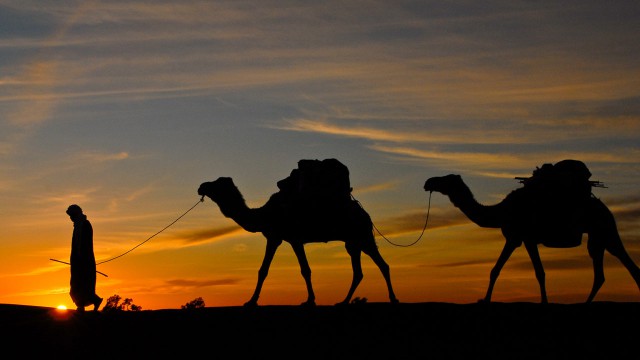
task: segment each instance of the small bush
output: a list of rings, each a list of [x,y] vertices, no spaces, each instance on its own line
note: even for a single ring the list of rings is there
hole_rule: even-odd
[[[367,298],[365,297],[361,298],[359,297],[355,297],[355,298],[351,300],[351,304],[365,304],[367,302]]]
[[[205,307],[205,303],[201,296],[191,301],[186,304],[181,306],[181,309],[185,310],[203,308]]]
[[[121,304],[122,297],[116,294],[107,299],[107,301],[102,311],[104,312],[117,311],[141,311],[143,307],[133,304],[133,300],[130,298],[125,298]]]

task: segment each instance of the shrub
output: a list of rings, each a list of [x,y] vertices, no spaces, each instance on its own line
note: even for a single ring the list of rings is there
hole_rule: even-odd
[[[121,304],[122,297],[116,294],[107,299],[107,301],[102,311],[104,312],[117,311],[141,311],[143,307],[133,304],[133,300],[130,298],[125,298]]]
[[[191,301],[186,304],[181,306],[181,309],[185,310],[203,308],[205,307],[205,303],[201,296]]]

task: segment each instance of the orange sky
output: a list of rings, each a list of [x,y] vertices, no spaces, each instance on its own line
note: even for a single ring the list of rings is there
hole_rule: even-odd
[[[568,158],[585,161],[596,179],[608,186],[593,190],[614,212],[626,250],[640,264],[640,147],[640,47],[639,4],[634,1],[618,1],[615,7],[596,1],[564,2],[531,2],[333,1],[307,4],[274,0],[222,2],[63,1],[47,3],[10,0],[0,2],[0,51],[0,297],[0,303],[73,307],[69,294],[69,267],[48,259],[69,260],[72,225],[65,211],[69,204],[80,204],[94,226],[96,260],[103,261],[124,253],[166,227],[198,201],[198,184],[223,176],[232,177],[251,208],[262,205],[301,159],[337,158],[349,167],[353,192],[386,238],[401,245],[416,241],[423,227],[429,198],[422,188],[427,177],[460,173],[481,203],[494,204],[520,185],[513,177],[529,176],[536,167]],[[98,266],[108,277],[98,276],[97,293],[106,298],[117,293],[145,309],[176,308],[200,296],[208,306],[239,306],[251,297],[266,244],[263,236],[242,230],[207,199],[169,228],[125,256]],[[471,303],[484,296],[490,271],[505,243],[499,230],[472,225],[442,194],[432,194],[430,220],[423,238],[414,247],[395,246],[376,233],[381,253],[390,266],[399,301]],[[573,249],[540,249],[546,273],[549,302],[584,302],[594,277],[585,245]],[[306,246],[318,304],[334,304],[344,299],[351,280],[350,261],[341,241]],[[304,282],[291,247],[285,242],[277,252],[260,299],[260,304],[297,304],[307,299]],[[539,301],[539,290],[526,251],[518,248],[503,270],[494,292],[494,301]],[[605,256],[605,282],[596,301],[639,301],[640,292],[631,277],[612,255]],[[388,301],[383,278],[369,257],[363,257],[364,280],[354,295],[375,302]]]

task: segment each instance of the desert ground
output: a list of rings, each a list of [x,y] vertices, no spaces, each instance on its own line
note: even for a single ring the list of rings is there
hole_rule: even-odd
[[[15,358],[34,359],[121,359],[184,358],[355,359],[473,359],[597,359],[631,358],[638,356],[640,303],[595,302],[590,304],[486,303],[461,304],[445,303],[369,303],[333,306],[302,307],[298,306],[214,307],[187,310],[183,309],[77,313],[73,310],[61,311],[53,308],[6,304],[0,304],[0,319],[4,352]]]

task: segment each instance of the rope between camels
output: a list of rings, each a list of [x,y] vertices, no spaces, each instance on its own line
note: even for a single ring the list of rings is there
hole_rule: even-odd
[[[383,237],[386,241],[392,245],[399,247],[409,247],[414,245],[419,241],[420,241],[427,227],[430,211],[431,196],[432,192],[430,190],[429,195],[426,218],[424,226],[420,235],[415,241],[409,244],[398,244],[393,242],[386,237],[375,225],[372,220],[372,223],[373,227],[379,235]],[[362,207],[362,206],[358,200],[352,195],[352,199],[355,201]]]
[[[142,242],[138,244],[129,250],[119,255],[109,259],[95,263],[97,265],[112,261],[125,255],[142,245],[167,229],[174,224],[192,210],[200,203],[204,201],[204,195],[203,197],[194,204],[194,205],[181,215],[168,225],[148,238]]]

